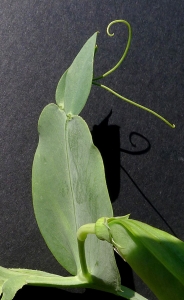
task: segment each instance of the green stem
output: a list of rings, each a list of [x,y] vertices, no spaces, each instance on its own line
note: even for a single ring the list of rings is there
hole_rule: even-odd
[[[107,34],[110,36],[114,36],[114,33],[110,33],[110,31],[109,31],[111,26],[116,23],[121,23],[119,22],[126,24],[128,28],[128,39],[126,47],[124,52],[121,58],[117,64],[111,69],[102,75],[98,77],[93,79],[94,80],[98,80],[107,76],[113,72],[118,68],[125,58],[129,49],[131,41],[132,36],[132,32],[130,24],[127,21],[123,20],[116,20],[112,21],[108,26],[107,29]]]
[[[125,101],[142,109],[154,115],[160,119],[164,122],[169,126],[172,128],[175,128],[175,125],[170,123],[171,122],[169,122],[164,118],[160,115],[154,111],[133,101],[126,98],[122,96],[113,90],[106,86],[101,84],[99,84],[93,81],[93,84],[101,87],[105,89],[121,99]]]
[[[79,251],[79,257],[81,265],[81,270],[83,275],[88,281],[89,283],[91,280],[91,275],[89,272],[86,261],[85,248],[85,241],[87,237],[88,234],[95,234],[95,223],[89,223],[91,224],[87,224],[80,227],[77,232],[78,247]]]

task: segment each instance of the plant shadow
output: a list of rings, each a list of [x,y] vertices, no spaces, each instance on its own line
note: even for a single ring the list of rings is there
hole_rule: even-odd
[[[94,144],[99,150],[103,158],[106,180],[108,189],[111,202],[114,202],[118,197],[120,190],[120,155],[121,151],[120,146],[120,127],[116,125],[109,125],[108,123],[110,118],[112,114],[112,109],[110,112],[100,124],[94,126],[91,132]],[[121,278],[121,283],[129,288],[134,290],[135,288],[132,271],[128,264],[122,260],[122,259],[119,255],[115,253],[115,256],[117,264],[118,265]],[[88,291],[85,292],[88,293]]]
[[[93,297],[103,297],[103,296],[107,298],[109,295],[109,293],[103,292],[98,290],[88,289],[73,289],[73,288],[66,290],[50,287],[30,286],[24,286],[23,288],[18,291],[14,298],[14,300],[23,300],[28,299],[28,294],[30,299],[37,299],[48,300],[52,299],[57,300],[61,299],[78,299],[82,300],[83,299],[87,299]],[[117,299],[116,295],[111,294],[110,297],[113,300]],[[124,300],[125,299],[121,297],[122,300]]]
[[[124,167],[120,164],[121,152],[123,152],[132,155],[143,155],[151,150],[151,145],[148,139],[143,135],[139,133],[134,131],[130,132],[129,137],[129,141],[131,145],[134,149],[132,151],[125,149],[120,148],[120,127],[116,125],[109,125],[109,120],[112,114],[112,109],[110,112],[100,124],[93,127],[92,133],[93,141],[95,145],[99,150],[103,158],[106,180],[108,189],[111,202],[114,202],[118,197],[120,190],[120,171],[123,170],[124,172],[131,181],[143,198],[151,207],[167,226],[173,235],[177,236],[176,235],[172,228],[152,203],[146,196],[133,179]],[[121,276],[122,284],[134,290],[135,290],[135,287],[132,269],[129,266],[121,257],[115,253],[115,255],[120,274]],[[137,136],[143,140],[145,145],[144,149],[138,150],[135,145],[132,140],[133,136]]]
[[[108,123],[110,118],[112,114],[112,109],[105,119],[98,125],[94,125],[93,129],[91,132],[94,144],[99,150],[102,156],[104,164],[106,180],[110,198],[113,203],[116,200],[119,194],[120,188],[120,167],[119,169],[120,161],[120,127],[116,125],[109,125]]]
[[[150,141],[143,135],[139,133],[134,131],[130,132],[129,137],[129,141],[131,145],[134,149],[136,148],[136,144],[133,143],[132,138],[135,136],[137,136],[143,140],[146,145],[143,149],[139,150],[139,148],[133,151],[121,148],[120,147],[120,127],[116,125],[109,125],[108,123],[110,118],[112,114],[112,109],[110,112],[100,124],[94,126],[92,132],[91,132],[95,146],[99,149],[103,159],[106,179],[108,189],[111,202],[114,202],[118,197],[120,190],[120,171],[123,170],[123,171],[133,184],[146,202],[150,205],[153,210],[160,218],[165,224],[174,236],[176,236],[176,234],[165,218],[161,214],[153,204],[139,187],[138,185],[125,168],[121,165],[120,161],[120,157],[121,152],[131,155],[143,155],[150,151],[151,147]]]

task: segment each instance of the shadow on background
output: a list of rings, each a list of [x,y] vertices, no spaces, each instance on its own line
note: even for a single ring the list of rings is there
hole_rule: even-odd
[[[106,180],[110,198],[113,203],[118,197],[120,190],[120,155],[121,151],[123,151],[120,147],[120,127],[116,125],[109,125],[108,123],[110,118],[112,114],[112,109],[107,116],[99,125],[95,125],[91,133],[92,135],[93,141],[95,145],[99,150],[102,156],[104,164]],[[121,278],[121,283],[126,286],[134,290],[135,289],[132,271],[128,264],[124,262],[122,258],[117,254],[115,252],[115,256]],[[135,147],[135,146],[132,142],[132,136],[130,136],[130,140],[131,144]],[[88,291],[85,292],[88,293]]]
[[[112,109],[107,116],[99,125],[95,125],[91,132],[94,144],[99,150],[102,156],[104,164],[106,179],[107,184],[110,198],[113,203],[117,198],[119,194],[120,188],[120,167],[119,169],[120,161],[120,130],[119,126],[115,125],[108,125],[109,120],[112,113]]]
[[[167,226],[173,235],[177,236],[176,235],[172,228],[165,219],[146,196],[123,166],[120,163],[120,154],[121,152],[132,155],[142,155],[150,151],[151,145],[149,141],[146,137],[141,134],[134,131],[129,134],[129,140],[132,147],[135,148],[137,147],[135,143],[131,140],[136,136],[140,138],[145,142],[146,142],[146,146],[142,150],[137,149],[133,151],[125,149],[120,148],[120,127],[116,125],[108,125],[109,120],[112,114],[112,109],[107,116],[99,125],[95,125],[91,133],[92,133],[93,141],[95,145],[99,150],[102,156],[104,164],[107,185],[111,201],[114,202],[118,197],[120,190],[120,169],[124,171],[124,172],[131,181],[132,183],[137,189],[142,196]]]
[[[107,116],[100,124],[93,127],[92,133],[93,141],[95,145],[99,150],[102,156],[104,164],[107,185],[111,201],[114,202],[118,197],[120,190],[120,171],[122,169],[142,196],[167,226],[176,237],[176,235],[172,228],[142,191],[130,175],[126,170],[120,163],[120,153],[123,152],[132,155],[143,155],[151,150],[151,145],[148,139],[141,134],[136,132],[131,132],[129,135],[129,140],[132,147],[136,149],[132,151],[125,149],[120,148],[120,127],[116,125],[109,125],[108,123],[110,118],[112,114],[112,109]],[[134,290],[135,289],[132,271],[128,264],[124,262],[120,256],[115,253],[117,264],[118,265],[122,281],[122,284]],[[137,149],[136,145],[131,139],[136,136],[144,140],[145,147],[141,150]]]
[[[135,148],[136,148],[136,144],[134,144],[132,140],[133,136],[138,136],[142,138],[142,139],[146,141],[147,145],[147,147],[141,150],[132,151],[120,148],[122,149],[119,149],[121,153],[122,152],[133,155],[141,155],[147,153],[149,150],[150,152],[151,146],[151,145],[148,139],[141,134],[136,132],[131,132],[129,135],[129,140],[131,145]]]
[[[150,143],[147,138],[140,134],[136,132],[131,132],[129,136],[129,140],[132,147],[136,148],[136,144],[134,144],[132,140],[133,136],[139,136],[147,142],[147,146],[141,150],[132,151],[120,148],[120,127],[116,125],[109,125],[108,123],[110,118],[112,114],[112,109],[107,116],[99,125],[95,125],[91,133],[93,138],[93,141],[95,145],[99,150],[102,156],[104,164],[106,180],[111,201],[114,202],[118,197],[120,190],[120,153],[123,152],[128,154],[137,155],[141,155],[147,153],[151,147]]]
[[[177,237],[176,233],[174,231],[167,221],[166,220],[155,207],[142,191],[138,186],[131,176],[130,175],[122,165],[120,165],[121,168],[124,172],[134,185],[142,196],[146,201],[152,208],[162,220],[167,226],[170,230],[172,234],[176,237]]]
[[[55,288],[45,287],[28,286],[24,286],[21,290],[19,290],[14,298],[14,300],[24,300],[29,298],[30,299],[48,300],[55,299],[53,300],[66,299],[73,299],[82,300],[95,297],[100,298],[98,297],[103,297],[103,296],[107,298],[110,294],[110,299],[114,300],[118,299],[116,295],[111,294],[96,290],[90,289],[86,289],[85,292],[81,293],[78,292],[77,289],[70,289],[70,291],[67,291]],[[126,299],[121,297],[122,300],[123,300]]]

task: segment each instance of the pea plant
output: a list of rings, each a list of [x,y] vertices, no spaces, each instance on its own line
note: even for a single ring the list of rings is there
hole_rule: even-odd
[[[107,34],[112,35],[110,28],[114,23],[121,22],[127,26],[129,34],[127,44],[123,56],[115,66],[103,75],[98,77],[93,76],[94,57],[97,51],[96,41],[97,33],[93,34],[84,45],[70,66],[61,77],[56,90],[56,104],[52,103],[47,105],[41,113],[38,124],[39,142],[34,158],[32,172],[32,188],[34,212],[41,233],[48,247],[56,259],[71,275],[66,277],[35,270],[6,268],[0,267],[0,289],[2,300],[12,300],[18,290],[25,285],[48,286],[60,288],[69,287],[81,287],[101,290],[127,299],[142,300],[147,298],[126,287],[121,285],[121,280],[114,256],[114,249],[125,260],[152,291],[158,299],[169,300],[177,299],[181,300],[184,296],[184,242],[168,233],[136,220],[131,219],[129,215],[114,217],[106,183],[103,162],[99,150],[94,146],[89,128],[86,123],[79,115],[86,103],[92,84],[100,87],[110,92],[118,97],[151,113],[159,118],[172,128],[175,126],[155,112],[126,98],[99,82],[117,69],[124,59],[128,51],[131,40],[131,26],[126,20],[117,20],[110,23],[107,28]]]

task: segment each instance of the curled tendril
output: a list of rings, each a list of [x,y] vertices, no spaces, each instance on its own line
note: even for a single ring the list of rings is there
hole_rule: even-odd
[[[120,65],[125,58],[129,49],[132,35],[132,32],[130,24],[127,21],[123,20],[113,20],[107,27],[107,33],[109,36],[113,36],[114,34],[115,33],[110,33],[110,28],[113,24],[118,23],[125,23],[128,28],[128,39],[126,47],[124,52],[121,58],[117,64],[111,69],[107,72],[103,74],[103,75],[93,79],[92,83],[105,89],[121,99],[125,101],[146,111],[154,115],[160,119],[172,128],[175,128],[175,125],[169,122],[164,118],[160,115],[154,111],[137,103],[122,96],[113,90],[106,86],[98,83],[96,81],[107,76],[116,70]]]
[[[126,24],[126,25],[128,28],[128,39],[126,47],[124,52],[121,58],[115,66],[111,69],[102,75],[98,77],[93,79],[94,80],[98,80],[107,76],[113,72],[118,68],[125,58],[128,52],[130,45],[132,36],[132,32],[130,24],[127,21],[123,20],[115,20],[111,22],[107,27],[107,34],[112,37],[113,35],[114,37],[114,33],[110,33],[110,29],[113,24],[118,23],[122,23]]]

